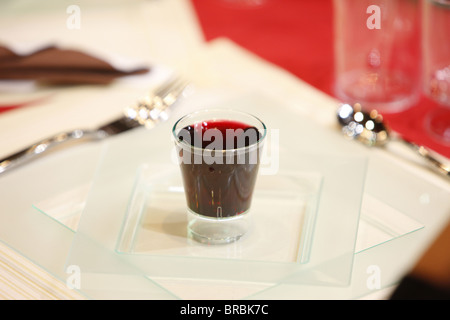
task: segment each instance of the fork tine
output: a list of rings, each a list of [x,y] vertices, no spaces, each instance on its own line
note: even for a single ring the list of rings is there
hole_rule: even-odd
[[[127,108],[125,112],[128,116],[137,121],[142,125],[148,127],[152,127],[157,123],[161,121],[167,120],[170,106],[176,102],[181,94],[182,94],[188,83],[179,77],[173,77],[158,88],[147,95],[136,104]]]
[[[175,77],[168,81],[158,89],[154,91],[147,97],[149,103],[151,108],[165,109],[171,106],[174,102],[178,100],[179,97],[183,92],[187,85],[187,82],[179,77]]]
[[[152,92],[150,94],[151,97],[164,97],[174,90],[183,83],[183,80],[179,77],[172,77],[162,85]]]
[[[165,95],[161,96],[166,106],[167,107],[168,107],[174,103],[183,93],[183,92],[186,88],[188,86],[188,82],[180,78],[178,79],[177,79],[166,93]]]

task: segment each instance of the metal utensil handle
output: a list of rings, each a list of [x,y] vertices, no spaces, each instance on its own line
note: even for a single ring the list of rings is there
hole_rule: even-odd
[[[405,140],[401,140],[414,150],[431,164],[434,169],[441,174],[445,176],[450,177],[450,165],[446,164],[439,160],[431,154],[429,150],[422,146],[417,145],[411,142]]]
[[[12,169],[29,161],[49,152],[57,146],[68,143],[68,142],[86,140],[95,140],[101,137],[97,131],[81,130],[72,130],[74,131],[60,133],[48,138],[35,143],[28,147],[11,155],[4,159],[0,160],[0,174]]]

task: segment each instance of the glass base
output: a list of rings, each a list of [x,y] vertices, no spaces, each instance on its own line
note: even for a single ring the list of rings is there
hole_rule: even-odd
[[[372,73],[362,70],[353,71],[345,73],[338,78],[335,87],[335,95],[344,102],[349,103],[361,103],[363,109],[368,111],[375,109],[382,113],[397,113],[409,108],[419,99],[419,94],[418,87],[409,79],[412,78],[400,73],[394,74],[384,74]]]
[[[200,215],[188,209],[187,208],[188,222],[188,226],[187,226],[189,238],[201,243],[208,244],[226,244],[234,242],[238,240],[248,232],[250,227],[250,219],[248,211],[237,216],[225,218],[213,218]]]
[[[435,110],[431,111],[426,117],[425,122],[425,126],[427,131],[434,140],[443,145],[450,146],[450,108],[446,107],[440,107]]]

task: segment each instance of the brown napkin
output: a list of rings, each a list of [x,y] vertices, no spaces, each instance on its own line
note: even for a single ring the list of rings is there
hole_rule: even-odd
[[[68,49],[63,49],[53,46],[51,46],[38,50],[26,55],[19,55],[9,48],[0,45],[0,80],[34,80],[40,83],[55,85],[84,84],[108,84],[118,77],[129,75],[148,73],[150,69],[145,67],[128,70],[120,70],[116,68],[109,63],[93,56],[76,50]]]

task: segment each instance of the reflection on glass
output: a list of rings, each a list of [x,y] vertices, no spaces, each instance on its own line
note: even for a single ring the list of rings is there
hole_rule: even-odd
[[[427,0],[423,2],[423,53],[424,61],[423,65],[424,89],[426,95],[438,103],[441,107],[429,114],[425,122],[426,128],[430,134],[444,144],[450,144],[450,1],[446,0]]]

